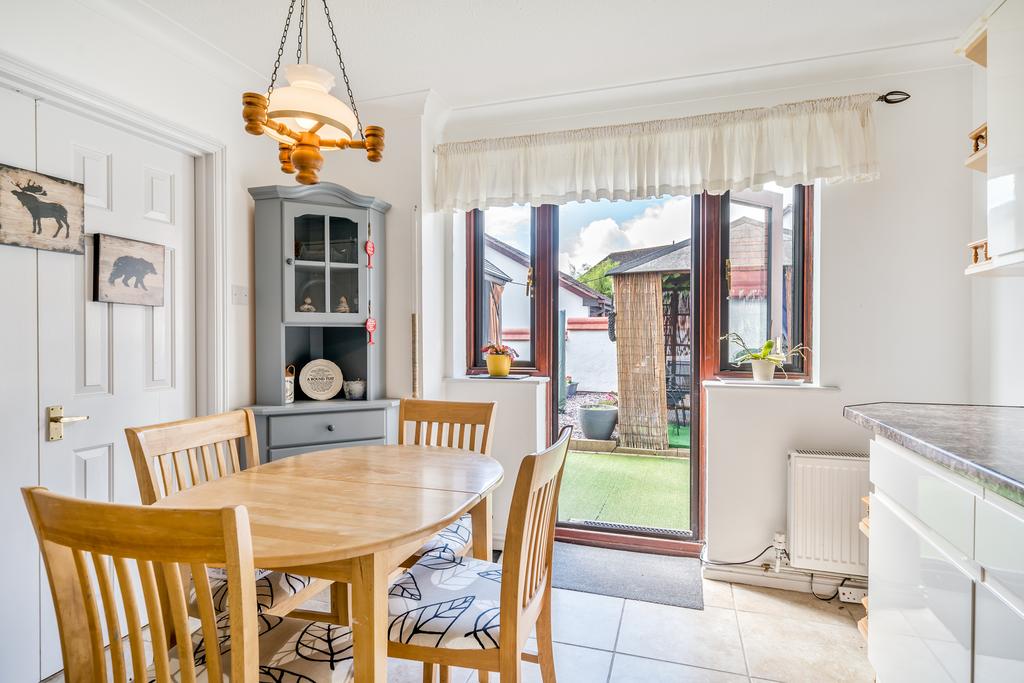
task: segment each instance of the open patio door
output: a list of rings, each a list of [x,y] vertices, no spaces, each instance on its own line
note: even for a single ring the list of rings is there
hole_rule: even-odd
[[[697,301],[695,271],[697,231],[693,229],[695,215],[688,197],[665,197],[631,202],[584,202],[560,206],[555,250],[558,254],[557,360],[553,383],[557,377],[556,425],[573,427],[573,439],[559,498],[559,537],[590,543],[695,554],[699,525],[699,468],[695,466],[699,431],[699,342],[695,322]]]

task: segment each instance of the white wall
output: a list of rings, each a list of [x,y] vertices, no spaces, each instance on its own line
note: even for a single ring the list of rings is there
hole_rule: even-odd
[[[574,382],[579,382],[578,390],[586,392],[618,392],[617,376],[616,344],[610,340],[607,329],[602,330],[569,330],[565,344],[566,374],[572,377]]]
[[[493,498],[495,547],[500,548],[504,540],[509,510],[517,472],[523,456],[543,449],[547,444],[545,411],[546,403],[547,379],[499,380],[461,377],[444,380],[445,396],[447,400],[460,401],[494,401],[498,403],[492,453],[504,468],[504,479]]]

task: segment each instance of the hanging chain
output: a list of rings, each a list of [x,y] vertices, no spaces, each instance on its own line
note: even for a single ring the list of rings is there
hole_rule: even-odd
[[[292,16],[296,0],[291,0],[289,6],[285,24],[279,47],[273,69],[270,84],[268,88],[267,97],[269,98],[273,91],[284,50]]]
[[[303,48],[303,43],[305,23],[306,13],[306,0],[300,0],[300,10],[298,30],[298,43],[296,51],[296,62],[297,64],[301,63]],[[308,41],[308,36],[306,40]]]
[[[363,132],[363,128],[355,101],[351,85],[346,70],[335,31],[332,18],[328,7],[327,0],[323,0],[324,9],[327,22],[340,66],[342,75],[353,112],[357,121],[358,133],[361,139],[365,141],[365,136]]]

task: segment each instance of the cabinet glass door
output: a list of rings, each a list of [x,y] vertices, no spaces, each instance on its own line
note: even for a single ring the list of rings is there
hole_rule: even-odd
[[[340,314],[349,313],[360,313],[360,253],[359,224],[351,219],[341,216],[329,216],[328,221],[330,240],[330,268],[329,293],[332,311]]]
[[[333,207],[316,207],[298,204],[285,204],[284,250],[285,262],[283,287],[284,317],[286,322],[316,324],[362,323],[366,318],[365,303],[369,294],[363,245],[366,239],[367,212]]]

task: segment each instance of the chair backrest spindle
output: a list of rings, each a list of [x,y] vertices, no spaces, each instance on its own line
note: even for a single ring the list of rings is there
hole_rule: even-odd
[[[489,455],[492,443],[496,403],[453,402],[412,399],[403,399],[400,405],[398,443],[451,448],[472,451]],[[408,441],[408,431],[412,432],[412,441]]]
[[[258,456],[254,417],[250,410],[239,410],[226,413],[155,425],[124,429],[138,480],[142,502],[148,505],[172,493],[218,478],[236,473],[242,470],[239,442],[243,445],[246,456],[250,461]]]

